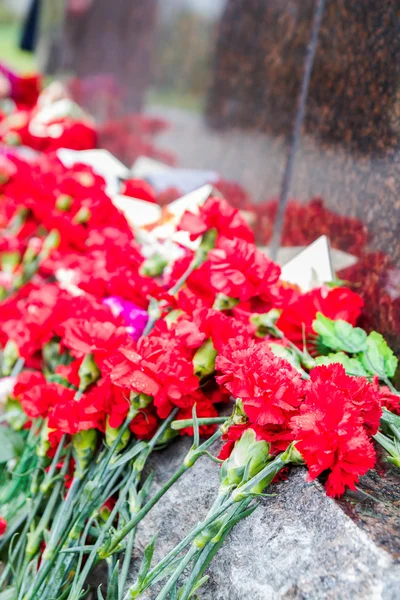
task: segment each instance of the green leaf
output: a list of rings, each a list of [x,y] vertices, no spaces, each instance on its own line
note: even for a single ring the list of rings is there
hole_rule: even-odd
[[[101,584],[97,589],[98,600],[105,600],[101,590]]]
[[[155,534],[150,542],[146,547],[143,554],[142,564],[141,564],[137,579],[140,585],[144,581],[149,571],[154,552],[156,539],[157,535]]]
[[[60,385],[69,389],[72,389],[76,391],[78,390],[78,387],[71,383],[65,378],[58,374],[50,374],[52,375],[48,375],[46,379],[50,383],[56,383]]]
[[[319,335],[320,341],[326,347],[336,351],[343,351],[354,354],[362,351],[366,348],[367,340],[367,334],[362,328],[355,327],[343,320],[332,320],[326,317],[321,313],[317,313],[317,318],[313,323],[313,330]]]
[[[368,375],[368,373],[364,368],[358,358],[352,358],[343,352],[338,352],[336,353],[331,353],[327,356],[318,356],[315,360],[316,365],[329,365],[333,363],[339,363],[343,365],[345,369],[347,374],[355,376],[362,376],[364,377]]]
[[[144,442],[138,442],[131,448],[123,454],[123,455],[110,465],[110,471],[118,468],[124,464],[128,462],[134,458],[144,450],[149,445]]]
[[[11,426],[13,430],[20,430],[24,425],[27,421],[27,416],[23,410],[21,405],[19,401],[14,398],[8,397],[4,409],[4,413],[1,420],[5,421]]]
[[[284,359],[288,361],[292,366],[300,372],[303,373],[301,366],[300,360],[298,355],[291,349],[276,343],[270,343],[269,346],[274,355]]]
[[[394,354],[387,344],[383,336],[375,331],[373,331],[368,335],[366,348],[361,354],[360,359],[363,365],[368,372],[374,375],[378,375],[379,379],[384,379],[393,377],[397,368],[398,361]]]
[[[23,434],[19,432],[14,431],[8,427],[0,425],[0,463],[4,463],[14,458],[19,457],[22,453],[24,448],[25,442]]]
[[[1,592],[0,593],[0,600],[14,600],[16,592],[16,588],[14,587],[10,587]]]
[[[111,578],[109,584],[107,594],[107,600],[119,600],[119,561],[117,561],[113,570]]]

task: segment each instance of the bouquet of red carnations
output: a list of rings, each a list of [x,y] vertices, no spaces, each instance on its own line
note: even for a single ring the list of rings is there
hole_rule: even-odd
[[[363,305],[362,297],[339,284],[324,284],[307,292],[280,279],[280,268],[255,246],[253,233],[238,210],[231,207],[223,198],[210,196],[199,209],[185,211],[177,227],[190,238],[190,244],[151,242],[151,235],[133,229],[105,192],[105,180],[83,163],[67,168],[51,151],[28,160],[3,146],[0,156],[0,296],[1,392],[2,400],[0,496],[2,572],[0,576],[0,600],[79,600],[90,587],[88,576],[101,561],[107,565],[107,591],[97,590],[98,599],[120,600],[139,597],[155,585],[157,599],[189,599],[204,582],[209,564],[234,525],[257,509],[258,499],[286,466],[305,463],[310,481],[323,473],[328,495],[339,496],[375,465],[374,439],[384,447],[392,464],[400,467],[400,401],[392,382],[398,361],[380,334],[355,327]],[[127,587],[137,525],[174,483],[204,454],[219,464],[221,484],[207,517],[156,565],[152,565],[155,540],[145,549],[136,581]],[[175,475],[155,494],[145,467],[150,455],[183,434],[193,436],[193,445]],[[216,457],[212,450],[221,437],[224,442]]]

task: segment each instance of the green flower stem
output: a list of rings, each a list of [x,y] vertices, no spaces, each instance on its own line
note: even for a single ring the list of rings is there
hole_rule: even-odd
[[[41,468],[41,463],[38,461],[36,453],[37,436],[43,423],[41,423],[39,427],[32,427],[30,431],[22,454],[15,469],[11,475],[11,479],[5,489],[1,490],[0,499],[0,506],[7,504],[12,500],[14,502],[24,477],[24,475],[28,475],[31,468],[32,462],[39,462],[36,467],[36,475],[39,475]]]
[[[21,357],[19,357],[14,366],[10,374],[10,377],[15,377],[20,374],[23,369],[25,363],[25,359]]]
[[[65,529],[59,544],[60,548],[67,550],[70,544],[75,545],[85,527],[85,523],[92,513],[119,489],[114,487],[116,482],[120,475],[123,468],[117,469],[107,481],[102,495],[99,493],[87,500],[83,505],[75,506],[74,511],[74,519],[70,520]],[[46,597],[55,598],[59,592],[66,575],[71,571],[77,553],[82,552],[80,547],[67,557],[60,551],[55,554],[53,559],[46,568],[44,573],[40,574],[40,581],[37,582],[35,594],[40,590],[40,600],[45,600]],[[47,577],[51,581],[51,585],[47,584],[44,589],[40,589]],[[90,552],[92,548],[90,545]]]
[[[73,478],[70,489],[69,489],[64,503],[60,507],[59,513],[57,518],[51,535],[43,555],[43,566],[46,562],[46,561],[52,558],[57,547],[60,539],[65,528],[65,524],[69,522],[74,506],[75,501],[81,488],[82,483],[81,479]]]
[[[40,547],[44,532],[47,528],[54,514],[54,510],[62,492],[64,484],[64,478],[67,472],[69,465],[69,456],[68,460],[64,460],[63,466],[60,472],[60,478],[54,487],[42,516],[35,530],[28,535],[28,539],[25,551],[25,559],[23,565],[19,564],[17,570],[18,574],[17,587],[21,587],[27,569],[30,561],[37,553]]]
[[[104,526],[86,561],[85,565],[73,586],[68,600],[79,600],[81,597],[83,588],[94,563],[96,562],[99,550],[119,511],[125,500],[130,488],[134,482],[134,481],[137,476],[137,471],[134,467],[124,488],[120,493],[119,497]]]
[[[177,583],[179,578],[193,559],[197,564],[197,558],[203,554],[204,548],[199,547],[195,544],[193,544],[187,553],[185,557],[183,557],[180,563],[174,571],[170,578],[159,594],[157,595],[156,600],[166,600],[169,594]],[[227,493],[219,493],[212,507],[207,515],[206,520],[213,516],[219,508],[224,505],[227,499]],[[239,509],[238,505],[234,505],[228,510],[223,520],[222,528],[235,512]],[[209,542],[204,546],[207,547]]]
[[[253,489],[265,479],[265,488],[280,471],[283,467],[292,462],[291,454],[288,450],[279,455],[272,461],[265,466],[259,473],[249,480],[232,491],[232,499],[238,503],[253,493]]]
[[[162,559],[149,573],[145,579],[145,584],[141,590],[141,592],[148,588],[159,575],[171,562],[175,557],[181,553],[183,549],[195,539],[204,529],[210,525],[236,502],[231,498],[230,498],[211,515],[202,522],[197,525],[185,538]],[[125,600],[130,600],[136,598],[138,595],[133,595],[132,591],[128,590]]]
[[[227,417],[212,417],[208,418],[197,418],[197,422],[199,426],[206,425],[217,424],[221,424],[225,423],[228,419]],[[174,430],[180,430],[189,427],[193,427],[194,423],[194,419],[184,419],[180,420],[176,420],[171,423],[171,428]]]
[[[193,570],[180,593],[179,600],[188,600],[197,587],[198,582],[229,534],[238,521],[247,517],[249,513],[254,511],[246,510],[251,500],[247,499],[242,501],[236,506],[232,507],[235,511],[227,516],[225,525],[221,528],[221,532],[216,539],[212,539],[204,548],[195,563]],[[238,514],[236,518],[233,515]]]
[[[26,550],[27,557],[33,557],[38,551],[43,534],[47,527],[51,519],[54,515],[54,510],[64,485],[64,478],[67,472],[69,465],[69,460],[64,460],[63,466],[60,472],[60,478],[54,487],[43,514],[34,532],[30,534]]]
[[[171,295],[175,295],[186,282],[192,272],[202,265],[206,260],[210,249],[214,247],[217,234],[216,230],[209,230],[203,235],[202,240],[191,262],[184,273],[182,275],[168,292]]]
[[[79,600],[88,575],[93,565],[99,559],[99,551],[109,531],[113,524],[116,517],[126,500],[126,498],[135,480],[140,474],[148,457],[151,453],[154,447],[165,431],[169,426],[175,415],[178,409],[174,409],[155,434],[145,450],[142,453],[142,460],[138,460],[141,455],[135,459],[131,473],[124,488],[120,491],[118,499],[99,535],[90,554],[88,556],[84,568],[74,584],[68,600]],[[100,558],[106,558],[104,555]],[[135,466],[139,464],[139,467]]]
[[[43,490],[40,490],[31,509],[27,513],[27,519],[24,528],[4,570],[0,579],[0,590],[8,577],[10,570],[10,566],[14,561],[23,548],[26,541],[26,537],[31,524],[35,518],[40,508],[45,494]],[[65,441],[65,436],[62,437],[48,471],[45,477],[45,481],[51,481],[53,477],[63,449]]]
[[[130,531],[135,528],[138,524],[173,485],[187,470],[193,466],[200,456],[218,439],[222,436],[222,432],[218,430],[209,439],[197,448],[192,448],[185,458],[183,463],[171,477],[147,503],[143,507],[114,537],[110,545],[105,552],[100,554],[100,558],[105,558],[111,555],[118,547],[121,542]]]
[[[87,485],[87,481],[83,481],[80,479],[74,478],[66,498],[60,508],[56,519],[54,528],[46,549],[41,566],[24,600],[34,599],[40,589],[55,563],[57,564],[57,558],[56,548],[64,544],[79,515],[77,510],[75,518],[71,520],[75,505],[76,500],[79,499],[79,493],[83,484]],[[113,445],[107,450],[98,466],[98,473],[95,472],[98,478],[100,489],[104,478],[105,473],[109,465],[114,452],[118,445],[133,416],[129,413]],[[83,478],[86,479],[89,473],[88,470]]]
[[[399,443],[400,441],[400,431],[395,425],[391,424],[389,426],[394,436]]]
[[[107,549],[102,552],[99,552],[99,557],[102,559],[109,557],[117,550],[119,545],[123,540],[137,525],[172,486],[190,467],[183,464],[159,491],[145,505],[121,530],[119,530],[112,540],[111,544]]]
[[[190,562],[196,558],[196,555],[200,554],[200,550],[194,546],[192,546],[187,553],[166,584],[158,595],[157,594],[156,600],[166,600],[166,599],[177,583],[179,578],[184,571],[190,563]]]
[[[131,564],[134,546],[136,531],[133,529],[128,535],[124,558],[121,569],[119,580],[119,585],[120,591],[122,594],[125,589],[129,573],[130,566]]]
[[[116,479],[120,477],[121,470],[117,470],[112,477],[107,489],[100,500],[98,494],[91,502],[84,507],[76,506],[75,511],[78,516],[78,521],[71,521],[70,527],[66,529],[64,536],[60,543],[61,550],[57,553],[56,560],[52,567],[52,572],[47,574],[48,582],[45,588],[40,591],[40,600],[45,600],[48,598],[57,598],[66,576],[70,573],[76,561],[76,554],[78,554],[78,561],[86,553],[92,552],[92,546],[86,547],[82,546],[85,542],[87,535],[90,530],[93,519],[93,511],[107,499],[111,496],[115,486]],[[75,549],[74,545],[79,538],[81,542],[81,546]],[[74,572],[79,572],[75,567]],[[111,493],[107,492],[111,488]]]

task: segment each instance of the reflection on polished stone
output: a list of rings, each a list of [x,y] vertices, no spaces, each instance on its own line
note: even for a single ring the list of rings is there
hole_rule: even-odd
[[[174,0],[162,1],[114,0],[111,8],[108,0],[96,0],[85,14],[67,16],[64,64],[76,76],[71,88],[81,103],[88,104],[103,123],[100,141],[129,166],[141,154],[173,163],[175,167],[213,172],[213,183],[238,207],[256,213],[255,225],[259,242],[267,246],[272,232],[283,172],[304,66],[304,55],[309,39],[316,0]],[[339,273],[366,297],[365,326],[378,328],[400,349],[400,300],[396,285],[400,259],[400,203],[398,134],[399,130],[398,86],[400,65],[399,0],[327,0],[310,84],[305,123],[296,158],[289,203],[283,234],[284,246],[306,246],[321,235],[328,235],[334,248],[358,257],[358,263]],[[165,193],[169,199],[187,191],[174,183]]]

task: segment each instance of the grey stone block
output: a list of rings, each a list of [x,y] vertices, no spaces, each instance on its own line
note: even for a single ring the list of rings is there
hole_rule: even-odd
[[[262,500],[261,505],[251,516],[237,525],[228,538],[208,570],[210,579],[198,593],[200,600],[292,600],[296,599],[319,600],[396,600],[400,599],[400,565],[393,556],[375,544],[369,535],[355,524],[332,499],[328,498],[319,482],[307,483],[305,468],[292,468],[287,481],[280,482],[273,487],[275,495]],[[219,484],[218,465],[203,457],[171,489],[138,527],[135,559],[133,563],[132,580],[140,562],[140,551],[157,531],[158,535],[154,560],[160,559],[205,515],[213,500]],[[151,466],[155,474],[153,486],[154,491],[176,470],[189,446],[189,440],[180,440],[166,450],[154,455]],[[145,597],[153,600],[157,592],[152,588]]]

